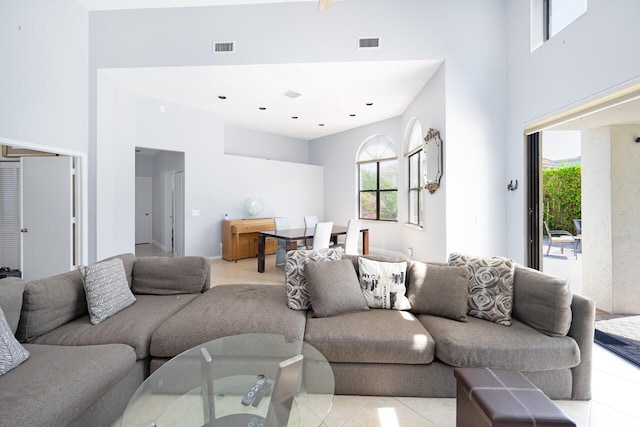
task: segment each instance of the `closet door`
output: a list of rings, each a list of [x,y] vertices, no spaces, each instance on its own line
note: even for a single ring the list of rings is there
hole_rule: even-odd
[[[8,267],[12,269],[20,269],[20,264],[20,162],[0,162],[0,267]]]
[[[21,230],[22,242],[22,270],[24,280],[32,280],[70,271],[73,266],[74,237],[73,190],[73,161],[71,157],[58,156],[58,157],[22,157],[22,226]]]

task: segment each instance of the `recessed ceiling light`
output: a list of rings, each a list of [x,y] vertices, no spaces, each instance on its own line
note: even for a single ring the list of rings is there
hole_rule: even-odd
[[[294,119],[298,119],[298,116],[293,116],[290,118]]]
[[[262,111],[266,110],[266,107],[259,107],[259,110],[263,110]]]
[[[218,98],[222,100],[228,99],[227,98],[227,97],[223,95],[219,95]]]
[[[373,104],[373,102],[369,102],[365,104],[368,106],[372,106]]]
[[[297,92],[292,90],[289,90],[283,94],[286,96],[292,98],[296,98],[300,96],[301,96],[301,94]]]

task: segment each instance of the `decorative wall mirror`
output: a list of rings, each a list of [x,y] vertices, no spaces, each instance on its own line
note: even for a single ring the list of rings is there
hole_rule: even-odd
[[[439,134],[439,131],[432,128],[430,128],[424,139],[425,141],[424,150],[425,154],[424,177],[424,185],[431,195],[439,188],[443,171],[442,160],[442,141]]]

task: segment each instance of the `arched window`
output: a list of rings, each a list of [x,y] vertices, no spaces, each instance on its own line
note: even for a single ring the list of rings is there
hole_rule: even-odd
[[[424,163],[423,136],[421,124],[417,119],[413,119],[408,126],[406,134],[406,147],[405,156],[407,168],[408,214],[407,223],[422,227],[424,218],[423,209],[422,186],[422,167]]]
[[[397,221],[398,213],[398,168],[396,146],[388,136],[382,135],[376,135],[366,140],[361,146],[358,153],[357,160],[359,181],[358,185],[359,191],[359,219]]]

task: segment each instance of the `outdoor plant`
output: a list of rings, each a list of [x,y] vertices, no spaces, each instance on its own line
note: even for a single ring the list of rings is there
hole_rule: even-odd
[[[574,234],[577,234],[572,220],[581,218],[581,165],[579,165],[543,170],[543,217],[550,229],[566,230]]]

